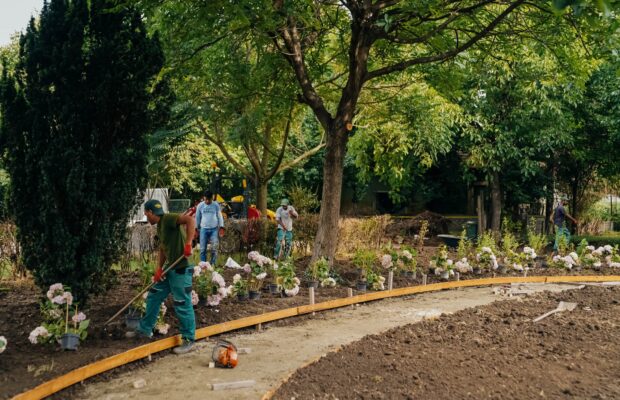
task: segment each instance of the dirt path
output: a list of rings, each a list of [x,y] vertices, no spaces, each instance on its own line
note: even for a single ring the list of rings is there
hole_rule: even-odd
[[[503,297],[493,294],[492,287],[453,290],[419,295],[407,298],[385,300],[317,315],[312,319],[295,326],[269,328],[255,334],[230,335],[226,337],[239,347],[251,348],[251,353],[240,356],[239,366],[232,370],[208,368],[213,342],[202,342],[198,344],[199,349],[187,355],[163,357],[142,369],[121,375],[109,381],[88,384],[73,397],[80,399],[180,399],[187,400],[208,398],[213,400],[224,399],[258,399],[297,369],[336,348],[360,339],[366,335],[379,333],[395,327],[418,321],[428,316],[454,312],[463,309],[488,304]],[[252,388],[218,391],[210,391],[210,384],[253,379],[256,383]],[[557,291],[576,288],[575,286],[546,284],[519,285],[525,290],[540,291],[544,290]],[[146,386],[139,389],[133,388],[133,383],[141,379],[146,380]]]

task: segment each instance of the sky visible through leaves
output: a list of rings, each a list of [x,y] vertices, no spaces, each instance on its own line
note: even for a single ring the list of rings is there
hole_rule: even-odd
[[[25,30],[29,20],[32,15],[38,14],[42,7],[43,0],[0,0],[0,46],[4,46],[8,44],[12,35],[17,32]]]

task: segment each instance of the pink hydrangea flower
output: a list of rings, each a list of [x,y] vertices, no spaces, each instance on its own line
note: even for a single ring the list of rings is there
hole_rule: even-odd
[[[197,293],[193,290],[192,289],[191,296],[191,301],[192,305],[197,305],[199,301],[199,297]]]
[[[166,335],[167,334],[170,327],[170,325],[166,323],[164,324],[160,324],[156,325],[155,329],[157,330],[159,334],[164,335]]]
[[[39,326],[32,331],[29,336],[29,340],[32,344],[36,344],[39,343],[39,337],[46,338],[50,336],[50,335],[48,331],[45,327],[41,326]]]
[[[79,313],[75,315],[72,317],[72,321],[75,323],[79,323],[85,320],[86,320],[86,316],[83,312],[79,312]]]

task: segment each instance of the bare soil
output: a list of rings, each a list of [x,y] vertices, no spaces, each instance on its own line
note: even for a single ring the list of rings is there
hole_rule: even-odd
[[[620,398],[620,287],[587,287],[583,289],[551,294],[536,294],[521,302],[500,302],[439,317],[435,320],[402,326],[377,335],[370,335],[341,349],[298,371],[275,393],[274,399],[502,399],[615,399]],[[577,302],[578,306],[574,311],[555,314],[535,324],[532,319],[556,307],[559,301]]]
[[[124,329],[121,323],[122,317],[106,331],[102,330],[103,323],[125,304],[139,288],[139,280],[135,274],[127,273],[119,275],[119,283],[113,290],[92,300],[85,312],[91,321],[88,339],[81,344],[78,352],[63,352],[55,344],[43,345],[32,345],[28,340],[29,333],[41,322],[38,305],[41,293],[31,282],[3,283],[4,290],[0,292],[0,334],[8,338],[8,347],[0,357],[0,399],[7,398],[74,369],[115,354],[120,353],[139,344],[134,341],[124,339]],[[302,305],[308,303],[308,292],[305,288],[294,298],[281,298],[264,292],[260,300],[240,302],[235,299],[225,299],[218,308],[197,307],[196,312],[197,328],[262,313]],[[358,275],[355,267],[347,260],[338,260],[336,268],[342,279],[343,286],[329,289],[323,287],[317,291],[316,302],[347,296],[347,286],[354,286]],[[422,284],[421,273],[416,279],[395,276],[394,288]],[[172,306],[168,304],[167,321],[173,326],[168,335],[177,335],[176,320]],[[426,265],[434,248],[424,248],[420,258],[420,265]],[[272,327],[297,323],[306,317],[298,317],[272,323]],[[542,269],[529,274],[567,274],[559,270]],[[308,262],[307,258],[297,263],[298,277],[302,273]],[[461,279],[480,278],[492,274],[471,276],[462,276]],[[573,271],[569,274],[590,274],[594,271]],[[225,278],[229,281],[235,271],[226,271]],[[438,277],[428,275],[428,283],[438,281]],[[124,368],[129,369],[140,367],[140,362]],[[603,270],[599,274],[611,274],[617,271]]]

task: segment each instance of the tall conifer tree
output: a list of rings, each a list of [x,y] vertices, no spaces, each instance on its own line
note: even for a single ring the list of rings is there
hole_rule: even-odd
[[[11,199],[25,261],[40,286],[61,282],[70,286],[80,300],[85,301],[90,294],[102,291],[109,280],[110,266],[118,256],[125,242],[126,228],[131,209],[136,204],[138,189],[145,184],[147,156],[146,137],[167,114],[166,85],[155,80],[164,62],[158,39],[149,37],[138,12],[126,7],[111,9],[113,5],[110,0],[53,0],[45,3],[38,22],[32,20],[20,42],[19,62],[13,74],[4,69],[0,84],[0,142],[12,181]]]

